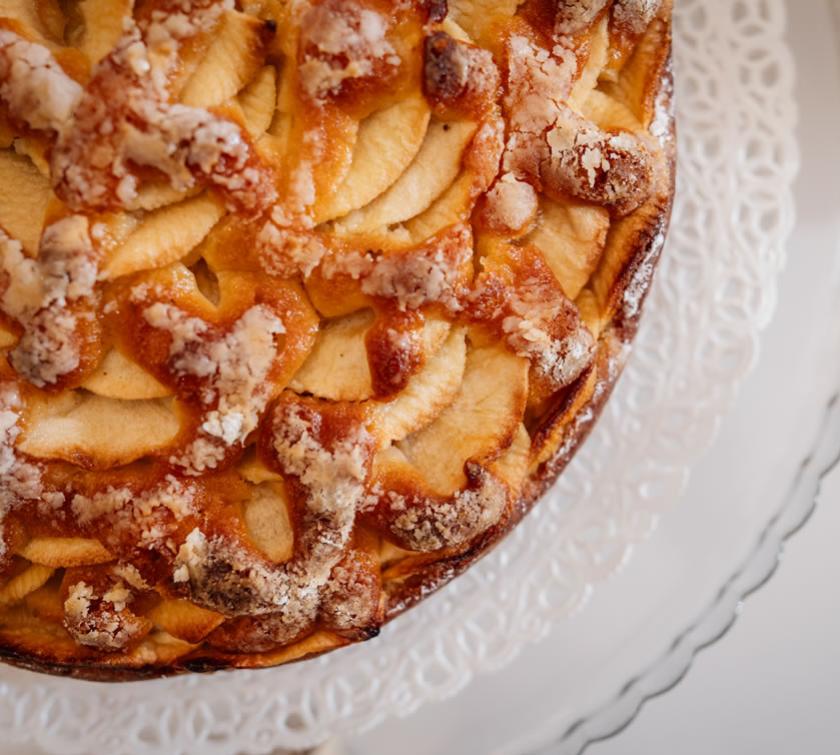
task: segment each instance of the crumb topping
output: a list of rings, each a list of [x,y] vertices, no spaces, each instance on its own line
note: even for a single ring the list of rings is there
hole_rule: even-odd
[[[22,405],[17,386],[13,382],[0,383],[0,561],[7,555],[7,547],[4,537],[4,522],[9,513],[25,502],[37,502],[46,494],[42,484],[41,468],[18,457],[15,447],[16,442],[22,431],[19,424]]]
[[[0,231],[0,268],[7,282],[0,304],[4,313],[18,321],[25,331],[11,355],[11,361],[18,373],[37,386],[42,387],[56,382],[79,366],[81,355],[77,329],[85,314],[75,305],[88,303],[92,300],[98,271],[95,251],[90,236],[88,219],[81,215],[71,215],[48,226],[44,231],[36,261],[24,256],[21,245]]]
[[[318,589],[325,584],[347,545],[363,495],[368,464],[367,457],[375,441],[364,427],[355,425],[330,442],[323,437],[329,429],[329,419],[315,410],[291,403],[278,406],[274,421],[273,447],[278,464],[285,474],[294,478],[301,487],[303,510],[301,516],[300,535],[295,544],[295,555],[290,562],[278,566],[267,562],[258,554],[221,535],[214,535],[195,528],[179,551],[175,566],[175,581],[187,584],[191,598],[229,616],[252,614],[272,614],[293,633],[313,621],[319,604]]]
[[[342,274],[361,281],[361,291],[370,296],[393,300],[401,311],[413,310],[432,303],[439,303],[453,310],[460,309],[459,297],[465,284],[464,268],[472,259],[472,233],[468,226],[458,224],[418,246],[377,256],[371,253],[348,252],[325,258],[321,270],[328,281]]]
[[[557,37],[570,37],[584,30],[591,25],[607,6],[609,0],[566,0],[557,4],[554,32]]]
[[[371,558],[359,553],[346,557],[333,568],[329,580],[322,589],[319,619],[334,632],[353,633],[375,627],[380,609],[380,598],[381,584],[378,564]]]
[[[594,355],[595,343],[590,332],[580,320],[574,305],[562,296],[553,291],[550,299],[546,295],[545,287],[538,281],[527,281],[516,289],[509,302],[510,312],[502,321],[502,328],[508,342],[517,354],[530,359],[534,367],[542,377],[548,380],[555,389],[571,384],[590,364]]]
[[[94,524],[100,532],[106,524],[108,535],[106,539],[109,544],[118,544],[122,538],[137,535],[137,546],[145,550],[173,553],[178,549],[173,538],[181,521],[196,513],[194,506],[195,493],[188,483],[180,481],[170,474],[158,484],[146,490],[136,490],[127,486],[113,487],[88,495],[77,493],[72,497],[70,508],[76,522],[84,529]],[[121,574],[130,584],[132,579]]]
[[[192,317],[170,303],[158,302],[145,308],[142,315],[151,327],[167,331],[171,337],[169,365],[174,374],[191,376],[200,379],[200,399],[205,408],[196,438],[182,454],[173,457],[169,460],[190,474],[197,475],[220,464],[230,447],[241,444],[256,427],[269,398],[267,378],[277,356],[276,336],[286,333],[282,321],[264,305],[257,305],[247,310],[228,334],[213,338],[208,322]]]
[[[275,208],[271,217],[262,228],[257,240],[261,263],[265,270],[271,274],[286,277],[298,275],[308,278],[320,264],[328,250],[318,234],[309,231],[287,227],[287,219]]]
[[[305,10],[301,20],[300,48],[303,54],[298,69],[302,89],[306,96],[317,103],[337,93],[345,81],[372,76],[382,64],[391,67],[399,67],[401,60],[387,38],[388,20],[381,14],[348,0],[328,0]]]
[[[510,173],[505,173],[486,195],[486,211],[492,226],[511,231],[521,231],[535,216],[538,209],[538,198],[535,190],[528,182],[520,180]]]
[[[200,180],[219,188],[233,207],[254,213],[270,205],[277,198],[272,179],[256,156],[243,129],[233,122],[202,109],[169,102],[167,70],[177,61],[177,45],[200,31],[221,12],[221,5],[215,5],[198,15],[202,22],[185,23],[191,16],[182,13],[170,18],[155,16],[145,31],[132,23],[113,52],[99,63],[68,124],[61,131],[50,162],[56,191],[70,206],[79,209],[108,209],[111,205],[124,206],[137,198],[139,179],[135,166],[152,167],[167,177],[173,189],[188,190]]]
[[[572,110],[565,102],[577,72],[578,62],[574,52],[559,44],[551,52],[539,47],[523,36],[510,39],[508,49],[509,71],[509,89],[506,102],[511,128],[503,159],[504,168],[518,177],[530,179],[551,196],[558,199],[571,197],[609,207],[620,215],[626,215],[639,207],[651,193],[653,179],[652,160],[648,151],[637,137],[628,133],[609,134]]]
[[[64,605],[64,626],[78,643],[101,650],[110,651],[119,650],[148,633],[151,627],[150,622],[135,615],[126,607],[134,597],[121,581],[108,587],[104,594],[98,594],[94,587],[83,580],[70,586]]]
[[[485,468],[475,464],[467,464],[467,475],[472,478],[469,486],[456,492],[449,498],[426,498],[418,499],[414,496],[390,495],[385,498],[383,505],[389,517],[390,531],[404,547],[421,552],[429,552],[449,547],[455,547],[467,543],[498,521],[507,503],[508,497],[508,488]]]
[[[659,12],[662,5],[662,0],[616,0],[613,9],[613,16],[616,22],[628,30],[631,34],[638,35],[644,31]]]
[[[489,51],[455,39],[444,32],[434,32],[425,39],[424,46],[423,88],[426,95],[438,108],[463,107],[485,108],[488,102],[494,101],[499,85],[499,73],[492,55]]]
[[[25,123],[32,129],[60,131],[68,121],[82,94],[82,87],[66,74],[46,47],[29,41],[6,29],[0,29],[0,99],[5,103],[13,117]]]

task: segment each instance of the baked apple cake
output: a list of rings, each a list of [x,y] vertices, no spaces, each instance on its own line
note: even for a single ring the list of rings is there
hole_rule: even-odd
[[[452,578],[489,549],[519,521],[583,441],[622,367],[663,241],[673,194],[670,0],[1,0],[0,16],[0,655],[14,665],[95,679],[131,679],[189,670],[277,665],[372,637],[382,624]]]

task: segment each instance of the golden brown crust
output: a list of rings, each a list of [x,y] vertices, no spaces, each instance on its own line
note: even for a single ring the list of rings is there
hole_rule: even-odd
[[[24,668],[91,680],[120,681],[233,667],[257,668],[300,660],[377,635],[379,627],[467,569],[517,525],[584,442],[621,372],[659,256],[670,216],[675,164],[670,62],[670,3],[597,0],[569,16],[552,0],[527,0],[513,19],[500,2],[479,18],[456,3],[424,3],[380,23],[387,1],[326,0],[303,12],[297,58],[303,132],[280,125],[255,147],[242,126],[243,147],[202,163],[190,138],[164,163],[127,167],[137,180],[86,195],[103,159],[84,162],[90,148],[67,139],[60,109],[38,113],[0,88],[4,116],[29,138],[58,131],[55,221],[73,223],[80,210],[168,200],[122,198],[162,170],[191,185],[197,208],[213,229],[186,273],[177,264],[132,277],[116,271],[105,287],[85,293],[89,264],[114,272],[122,238],[90,234],[91,223],[73,230],[95,242],[68,275],[63,305],[76,321],[68,370],[31,359],[32,346],[12,346],[10,365],[29,381],[1,397],[5,414],[26,412],[5,430],[16,441],[21,474],[40,477],[45,501],[73,489],[72,516],[39,523],[12,506],[4,524],[5,582],[0,577],[0,658]],[[340,142],[382,104],[376,79],[404,101],[402,123],[441,124],[441,145],[466,140],[459,175],[439,204],[399,224],[402,237],[359,229],[394,210],[347,181],[345,197],[331,194],[324,177],[350,174],[352,151],[332,150],[321,174],[310,175],[316,203],[309,207],[287,192],[296,179],[271,187],[272,149],[307,156],[313,132]],[[132,399],[165,404],[175,395],[181,406],[174,436],[160,440],[168,462],[133,462],[154,457],[154,445],[72,446],[59,452],[32,429],[55,411],[52,395],[81,386],[112,390],[102,364],[126,368],[102,343],[143,363],[148,376],[132,383]],[[229,433],[222,414],[231,376],[204,367],[222,348],[235,355],[243,337],[263,339],[266,349],[283,349],[257,370],[270,389],[247,388],[257,407],[250,429],[225,446],[210,432]],[[483,421],[494,434],[469,439],[460,468],[439,453],[488,370],[506,386]],[[170,104],[155,96],[142,110],[129,98],[113,113],[148,134],[172,133]],[[254,61],[289,54],[264,21],[225,18],[248,31]],[[573,214],[581,256],[570,264],[541,229],[559,214]],[[80,110],[94,108],[103,95],[70,49],[55,53],[61,65],[89,88]],[[14,336],[41,331],[37,312],[20,307],[3,313]],[[322,378],[334,354],[360,354],[366,370],[342,362],[343,385]],[[230,103],[208,111],[228,123],[241,123],[248,103],[241,94],[234,115]],[[123,70],[133,54],[127,39],[99,74],[109,88],[108,64]],[[322,29],[334,18],[349,19],[342,50]],[[156,7],[166,9],[168,0],[152,0],[138,18],[141,39]],[[45,257],[40,274],[71,257],[59,244]],[[206,54],[212,33],[184,41],[194,57]],[[187,92],[193,71],[171,73],[173,85]],[[13,19],[0,25],[27,39],[25,25]],[[0,84],[9,43],[0,31]],[[138,525],[156,545],[138,550]],[[211,0],[192,0],[202,14],[217,5]],[[131,74],[119,85],[127,91],[139,84]],[[370,31],[374,46],[352,46]],[[245,184],[230,182],[237,171],[248,171]],[[567,90],[552,90],[572,70]],[[337,326],[315,334],[326,317]],[[0,228],[10,231],[0,202]],[[376,251],[358,252],[359,238]]]

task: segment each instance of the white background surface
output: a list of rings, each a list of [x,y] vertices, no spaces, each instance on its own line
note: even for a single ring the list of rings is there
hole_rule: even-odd
[[[687,677],[672,691],[646,705],[635,722],[618,736],[589,747],[586,755],[789,755],[836,755],[840,750],[840,610],[837,581],[840,576],[840,471],[835,471],[825,484],[820,505],[809,524],[788,543],[781,565],[772,580],[748,600],[737,622],[724,639],[699,655]]]

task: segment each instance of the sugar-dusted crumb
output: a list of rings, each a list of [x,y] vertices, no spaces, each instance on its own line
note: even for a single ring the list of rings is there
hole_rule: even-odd
[[[77,331],[79,315],[72,305],[93,298],[97,272],[95,253],[90,237],[88,219],[81,215],[70,215],[48,226],[42,235],[38,258],[34,260],[24,256],[20,245],[0,230],[0,272],[6,279],[6,288],[0,300],[0,308],[24,327],[24,333],[11,355],[11,361],[18,373],[40,388],[55,382],[78,367],[81,356]]]
[[[82,95],[82,87],[64,72],[49,50],[44,46],[28,41],[8,29],[0,29],[0,100],[6,104],[12,116],[35,129],[61,130],[69,120],[76,105]]]
[[[246,311],[228,334],[217,336],[208,333],[209,327],[203,320],[189,316],[174,305],[158,302],[143,309],[143,318],[154,328],[167,331],[171,337],[169,364],[174,373],[202,379],[201,399],[205,407],[197,439],[181,454],[171,460],[191,474],[198,474],[218,466],[230,446],[242,443],[255,428],[269,398],[267,376],[277,356],[276,336],[284,333],[285,329],[280,319],[265,306],[257,305]]]

